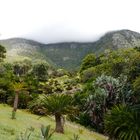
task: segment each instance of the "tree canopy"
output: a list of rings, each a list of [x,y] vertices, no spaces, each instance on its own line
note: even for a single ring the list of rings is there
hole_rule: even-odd
[[[0,45],[0,62],[4,60],[3,59],[7,56],[5,54],[6,52],[6,48],[5,50],[4,46]]]

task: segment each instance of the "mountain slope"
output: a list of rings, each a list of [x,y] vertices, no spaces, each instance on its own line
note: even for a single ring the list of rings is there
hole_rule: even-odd
[[[1,40],[0,43],[1,44],[6,47],[7,52],[6,56],[8,61],[12,62],[15,61],[19,61],[25,59],[29,59],[33,61],[33,62],[36,61],[48,59],[46,60],[50,61],[49,58],[46,58],[45,55],[43,55],[40,49],[40,48],[42,45],[42,44],[35,41],[19,38],[11,38],[13,39]]]
[[[61,68],[65,68],[69,70],[71,70],[75,69],[80,65],[81,61],[88,53],[93,53],[91,52],[98,54],[102,52],[107,49],[115,49],[122,48],[139,47],[140,45],[140,35],[139,33],[128,30],[121,30],[119,31],[115,31],[106,33],[105,35],[101,37],[98,41],[92,42],[81,43],[77,42],[69,42],[50,44],[42,44],[35,41],[20,38],[16,38],[4,40],[1,40],[0,43],[1,44],[5,46],[7,50],[7,61],[13,61],[25,59],[30,59],[34,62],[42,60],[46,60],[53,65]]]

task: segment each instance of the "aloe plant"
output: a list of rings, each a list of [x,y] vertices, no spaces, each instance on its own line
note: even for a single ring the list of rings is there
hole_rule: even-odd
[[[33,127],[26,129],[27,130],[23,133],[22,131],[20,134],[20,136],[15,140],[30,140],[30,137],[32,133],[34,130],[34,128]]]
[[[52,136],[54,133],[54,131],[51,131],[51,126],[49,125],[46,126],[42,125],[41,128],[42,139],[43,138],[42,140],[51,140]]]
[[[79,135],[75,134],[74,133],[73,138],[69,139],[72,140],[80,140],[80,139]]]

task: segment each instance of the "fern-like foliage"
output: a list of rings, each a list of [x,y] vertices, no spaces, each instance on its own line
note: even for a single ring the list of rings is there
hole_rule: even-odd
[[[109,135],[110,139],[121,140],[139,140],[140,138],[140,112],[138,110],[128,106],[124,105],[117,105],[119,106],[114,106],[111,111],[107,114],[105,116],[105,130]]]

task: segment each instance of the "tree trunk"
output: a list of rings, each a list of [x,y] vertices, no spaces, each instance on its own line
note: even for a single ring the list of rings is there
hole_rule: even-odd
[[[18,107],[18,103],[19,93],[20,92],[16,91],[15,96],[13,109],[12,114],[12,119],[15,119],[15,115]]]
[[[56,114],[55,116],[56,126],[55,131],[59,133],[64,133],[64,131],[61,119],[61,115]]]

